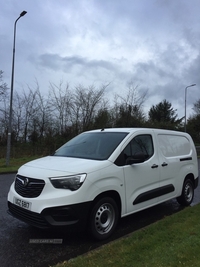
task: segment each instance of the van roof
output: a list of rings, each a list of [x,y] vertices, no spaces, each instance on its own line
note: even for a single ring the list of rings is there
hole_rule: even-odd
[[[151,131],[163,133],[180,133],[186,135],[188,135],[184,132],[177,131],[165,129],[151,128],[147,128],[131,127],[124,127],[122,128],[105,128],[99,129],[88,131],[89,132],[121,132],[132,133],[138,131],[146,131],[144,132],[149,131]]]

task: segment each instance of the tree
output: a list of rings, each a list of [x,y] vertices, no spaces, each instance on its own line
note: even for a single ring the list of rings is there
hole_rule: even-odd
[[[77,134],[80,132],[88,130],[92,128],[94,123],[95,117],[98,113],[98,110],[100,110],[104,102],[103,101],[103,97],[105,90],[108,85],[103,85],[98,89],[96,89],[93,84],[87,88],[82,86],[83,85],[80,85],[75,88],[75,93],[73,97],[73,101],[71,116],[72,125],[75,127],[75,133]]]
[[[119,105],[118,117],[115,122],[115,127],[139,127],[143,126],[145,121],[145,117],[143,113],[137,105],[131,106],[132,105],[127,106],[121,105],[120,107]]]
[[[194,109],[195,114],[199,115],[200,113],[200,99],[199,99],[194,103],[193,107],[193,111]]]
[[[140,95],[137,90],[137,89],[138,88],[133,86],[133,82],[128,83],[128,91],[126,95],[125,96],[121,95],[116,95],[115,98],[115,104],[113,109],[112,110],[113,117],[115,118],[114,126],[117,127],[136,127],[143,126],[143,125],[145,121],[145,115],[144,115],[142,107],[146,97],[147,92],[144,92],[144,93]]]
[[[37,111],[37,104],[36,100],[37,94],[37,90],[35,90],[35,91],[28,87],[29,90],[24,90],[23,94],[15,93],[14,101],[13,106],[13,128],[18,134],[18,136],[22,136],[24,142],[26,143],[28,139],[29,135],[32,131],[32,124],[33,118],[35,115]]]
[[[69,84],[66,84],[66,86],[63,86],[63,82],[61,81],[58,87],[54,84],[50,84],[50,94],[51,112],[52,112],[55,123],[56,126],[57,124],[57,133],[63,135],[65,134],[67,128],[71,123],[70,119],[71,115],[72,103],[73,96],[72,93],[69,88]]]
[[[192,137],[195,143],[200,144],[200,112],[200,99],[198,99],[193,105],[194,114],[189,117],[187,123],[187,131]]]
[[[192,137],[195,143],[200,144],[200,114],[195,115],[191,116],[190,116],[187,122],[187,131]]]
[[[96,116],[95,115],[94,124],[94,128],[97,129],[108,128],[112,127],[112,117],[108,109],[106,108],[101,108],[98,112]]]
[[[6,97],[7,97],[8,86],[7,85],[4,81],[3,83],[3,72],[4,71],[0,70],[0,101]]]
[[[183,117],[180,119],[178,119],[178,114],[177,116],[176,110],[173,109],[172,104],[165,99],[165,100],[154,106],[154,105],[151,107],[149,113],[148,112],[149,118],[149,124],[153,126],[154,127],[159,128],[172,129],[176,130],[181,128],[182,127],[181,123],[184,117]]]
[[[48,131],[52,124],[53,123],[51,109],[50,110],[51,104],[50,105],[49,94],[47,98],[46,98],[40,93],[38,82],[37,84],[37,88],[35,92],[36,93],[35,104],[35,112],[33,117],[32,118],[32,122],[31,124],[32,128],[32,132],[31,136],[33,137],[32,140],[36,140],[36,136],[37,137],[41,140],[40,141],[47,135]]]
[[[1,101],[0,106],[0,140],[1,144],[6,144],[7,142],[7,136],[8,126],[9,110],[9,105],[7,99],[4,99],[4,101]]]
[[[8,87],[6,83],[4,82],[3,81],[3,72],[4,71],[0,70],[0,140],[1,144],[6,144],[7,138],[8,124],[9,112],[9,108],[8,99],[9,101],[8,94]]]

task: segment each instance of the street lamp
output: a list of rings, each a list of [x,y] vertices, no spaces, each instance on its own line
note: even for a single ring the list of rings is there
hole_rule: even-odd
[[[186,104],[187,92],[187,88],[194,86],[196,86],[196,84],[194,84],[187,86],[185,89],[185,126],[184,124],[185,131],[186,133]]]
[[[26,11],[22,11],[20,15],[16,20],[14,24],[14,33],[13,50],[12,67],[11,81],[11,85],[10,102],[9,120],[8,129],[7,146],[6,162],[6,166],[8,166],[10,161],[10,155],[11,145],[11,141],[12,123],[12,110],[13,92],[14,76],[14,72],[15,54],[15,47],[16,29],[16,25],[18,20],[27,13]]]

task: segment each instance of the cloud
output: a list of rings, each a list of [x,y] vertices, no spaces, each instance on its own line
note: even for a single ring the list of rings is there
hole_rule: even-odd
[[[56,54],[44,54],[39,57],[39,63],[42,67],[49,68],[50,68],[55,71],[61,70],[64,72],[68,72],[72,69],[78,67],[76,66],[81,66],[83,69],[87,70],[87,68],[100,68],[112,71],[116,70],[113,64],[105,60],[90,60],[86,58],[80,56],[62,57],[60,55]]]
[[[111,97],[117,92],[122,92],[127,86],[127,82],[131,81],[143,92],[148,89],[146,108],[161,101],[165,98],[175,106],[182,116],[184,109],[184,87],[195,82],[197,86],[188,91],[188,110],[190,111],[193,103],[199,96],[198,87],[200,83],[199,72],[200,25],[199,18],[199,12],[200,4],[198,0],[189,1],[185,0],[142,0],[138,1],[126,0],[90,0],[73,0],[65,1],[41,0],[29,1],[25,0],[17,1],[8,0],[1,3],[0,16],[0,28],[0,67],[4,72],[5,82],[10,83],[10,78],[12,54],[13,30],[14,22],[22,10],[29,12],[18,21],[17,27],[15,71],[15,86],[18,91],[23,84],[31,84],[37,79],[44,91],[48,89],[49,82],[58,83],[61,79],[74,84],[110,83],[109,90]]]

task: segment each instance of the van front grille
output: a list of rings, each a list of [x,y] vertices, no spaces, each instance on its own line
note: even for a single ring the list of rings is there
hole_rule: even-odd
[[[17,175],[15,181],[15,189],[17,193],[23,197],[29,198],[33,198],[38,197],[41,193],[45,185],[45,184],[44,180],[31,178],[22,176],[21,175]]]

